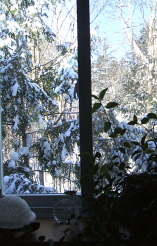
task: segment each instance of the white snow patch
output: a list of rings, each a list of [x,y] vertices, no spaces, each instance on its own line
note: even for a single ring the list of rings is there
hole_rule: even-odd
[[[27,147],[22,147],[21,149],[20,147],[19,154],[21,157],[22,155],[27,156],[29,153],[29,148]]]
[[[11,160],[17,161],[19,157],[19,156],[18,152],[13,152],[11,155]]]
[[[64,137],[63,133],[61,133],[59,139],[60,137],[60,140],[63,144],[64,142]]]
[[[8,164],[9,169],[10,168],[14,168],[16,164],[14,160],[11,160]]]
[[[49,155],[50,155],[52,151],[51,150],[50,143],[49,145],[48,141],[45,141],[43,144],[44,155],[45,157],[49,157]]]
[[[9,176],[4,176],[3,180],[4,182],[4,184],[9,182],[10,178]]]
[[[14,84],[15,85],[11,87],[12,95],[12,96],[16,96],[17,95],[18,87],[19,89],[19,84],[17,82]]]
[[[65,145],[64,144],[61,154],[61,158],[63,162],[65,160],[67,151],[66,150]]]
[[[19,116],[17,114],[14,120],[14,124],[13,129],[14,130],[16,131],[18,128],[19,120]]]
[[[26,141],[26,146],[29,148],[31,146],[32,140],[32,135],[31,134],[27,134]]]

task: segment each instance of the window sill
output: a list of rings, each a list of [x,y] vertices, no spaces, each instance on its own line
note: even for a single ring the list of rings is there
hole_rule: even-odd
[[[17,195],[19,196],[27,202],[31,209],[36,214],[37,218],[52,218],[53,216],[53,210],[55,206],[60,200],[67,199],[72,200],[76,205],[80,215],[82,208],[82,206],[81,197],[77,195],[73,196],[64,194],[26,194],[21,194]]]

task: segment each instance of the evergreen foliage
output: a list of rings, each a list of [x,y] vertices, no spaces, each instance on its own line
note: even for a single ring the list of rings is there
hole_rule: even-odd
[[[60,168],[67,169],[66,160],[67,156],[74,155],[73,150],[73,144],[78,142],[78,137],[74,138],[72,135],[78,136],[78,120],[73,115],[68,120],[64,111],[70,112],[72,105],[72,100],[76,98],[77,104],[77,94],[75,88],[77,81],[77,67],[76,52],[70,43],[59,45],[55,42],[56,37],[51,27],[47,21],[50,16],[50,10],[56,7],[57,1],[45,0],[47,1],[26,1],[6,0],[1,3],[1,19],[0,24],[1,28],[0,37],[1,35],[0,51],[1,59],[0,64],[2,104],[2,117],[4,144],[4,176],[6,192],[11,193],[34,192],[54,192],[53,188],[45,188],[37,184],[34,178],[34,169],[31,164],[34,157],[38,163],[36,167],[39,171],[49,171],[51,175],[58,176],[62,175]],[[52,49],[50,53],[47,49],[44,55],[45,45],[50,45]],[[71,137],[71,142],[68,141]]]

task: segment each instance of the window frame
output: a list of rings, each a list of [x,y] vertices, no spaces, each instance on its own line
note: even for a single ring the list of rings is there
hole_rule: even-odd
[[[55,194],[18,194],[21,198],[25,200],[30,207],[32,211],[36,214],[37,218],[53,218],[53,210],[55,206],[59,201],[64,199],[68,199],[74,202],[75,202],[76,205],[78,209],[79,214],[81,214],[82,208],[81,198],[79,195],[73,196],[65,194],[59,193],[58,195],[57,193]]]
[[[89,0],[76,0],[77,6],[77,15],[78,47],[78,70],[79,92],[79,106],[80,140],[80,153],[88,152],[92,157],[93,153],[92,128],[92,115],[91,92],[91,71],[90,48],[90,25]],[[59,200],[64,198],[73,200],[78,206],[79,211],[83,210],[87,210],[89,207],[89,203],[88,205],[89,198],[93,197],[93,186],[92,177],[89,175],[86,179],[82,179],[81,186],[81,191],[82,197],[77,195],[73,196],[62,194],[12,194],[19,196],[25,200],[33,211],[37,214],[37,218],[41,218],[52,217],[52,210],[54,206]],[[80,156],[81,176],[82,177],[84,173],[91,169],[92,165],[90,161],[82,155]],[[2,164],[2,148],[1,134],[0,137],[0,160]],[[1,164],[0,171],[2,175],[2,166]],[[0,188],[3,188],[2,181],[1,183]],[[86,81],[86,83],[83,82]]]

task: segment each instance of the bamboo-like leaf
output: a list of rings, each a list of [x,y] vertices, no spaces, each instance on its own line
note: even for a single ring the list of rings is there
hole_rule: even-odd
[[[124,142],[124,146],[127,148],[131,148],[131,147],[130,143],[126,142]]]
[[[118,103],[114,102],[109,102],[106,106],[107,109],[110,109],[115,107],[119,105]]]
[[[145,135],[141,138],[141,144],[142,146],[145,142],[145,141],[147,134]]]
[[[137,124],[137,121],[131,121],[127,123],[129,124],[127,125],[133,125]]]
[[[99,98],[95,95],[93,95],[91,96],[97,100],[99,100]]]
[[[148,123],[149,122],[149,118],[147,117],[143,117],[145,118],[141,119],[141,123],[144,124]]]
[[[117,134],[113,133],[108,136],[112,138],[117,138],[119,136]]]
[[[97,158],[101,158],[101,153],[97,152],[96,153],[94,157]]]
[[[141,158],[141,152],[139,155],[138,153],[134,159],[136,162],[137,158],[138,160],[140,156]]]
[[[138,120],[136,115],[134,113],[133,120],[135,122],[139,121]]]
[[[157,121],[157,114],[152,113],[148,113],[150,114],[147,114],[147,117],[150,119],[156,119]]]
[[[152,154],[149,156],[148,161],[153,161],[157,162],[157,155],[153,153],[154,154]]]
[[[132,144],[135,145],[140,146],[140,143],[135,141],[131,141]]]
[[[125,154],[125,148],[120,147],[119,150],[121,153]]]
[[[144,152],[147,154],[151,154],[154,153],[154,150],[150,149],[148,149]]]
[[[106,178],[109,179],[110,179],[110,177],[109,170],[107,166],[103,165],[101,169],[101,171]]]
[[[101,106],[101,103],[95,103],[92,108],[92,113],[96,112]]]
[[[104,97],[108,89],[109,88],[106,88],[102,90],[99,95],[99,100],[102,100]]]
[[[148,144],[149,143],[145,142],[142,147],[143,150],[147,150],[148,148]]]
[[[110,130],[111,126],[111,122],[107,121],[109,122],[105,122],[104,127],[104,132],[108,132],[106,131]]]
[[[124,135],[126,131],[127,130],[120,127],[118,127],[114,129],[114,134],[118,134],[122,136],[123,135]]]
[[[121,170],[124,170],[125,166],[125,163],[123,162],[121,162],[119,166],[120,171]]]
[[[141,150],[137,150],[133,152],[132,157],[136,155],[137,154],[141,153],[143,151]]]

